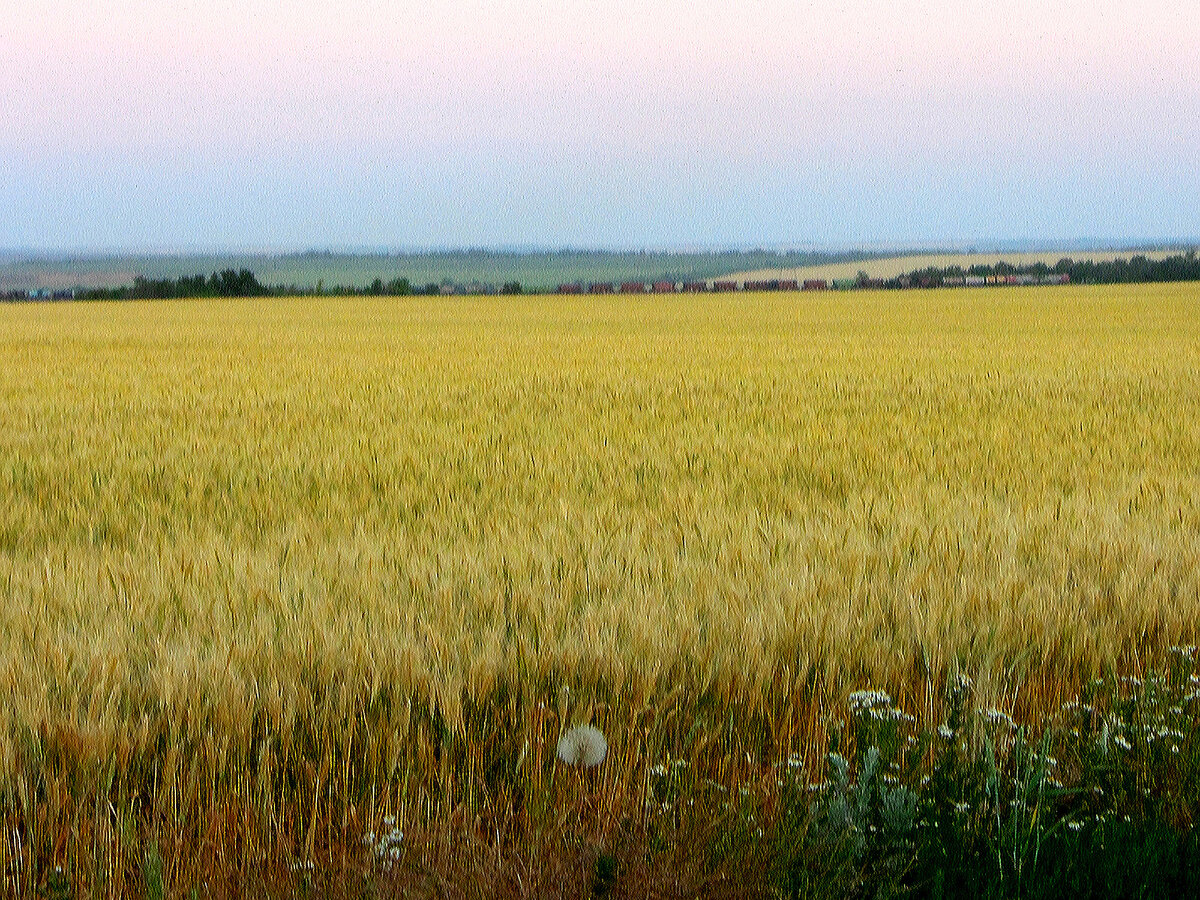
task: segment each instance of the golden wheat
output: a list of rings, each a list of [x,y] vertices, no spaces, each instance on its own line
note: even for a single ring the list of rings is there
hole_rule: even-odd
[[[574,722],[599,724],[611,741],[598,817],[636,797],[645,766],[685,751],[717,773],[765,764],[819,742],[822,711],[858,686],[889,688],[921,715],[946,673],[966,670],[1003,709],[1034,710],[1104,667],[1137,666],[1172,643],[1195,640],[1200,586],[1200,287],[1188,286],[628,298],[317,300],[46,305],[0,307],[0,690],[0,815],[26,838],[0,850],[9,875],[39,856],[76,865],[69,846],[125,847],[122,829],[153,836],[170,881],[184,881],[190,854],[328,854],[393,813],[410,820],[458,805],[532,809],[530,796],[584,790],[554,774],[554,742]],[[213,824],[228,809],[254,810],[255,822]],[[120,878],[87,876],[118,896]]]

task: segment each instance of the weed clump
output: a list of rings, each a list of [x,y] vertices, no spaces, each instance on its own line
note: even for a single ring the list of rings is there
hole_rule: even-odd
[[[1018,726],[1009,714],[993,708],[975,709],[970,679],[954,678],[943,699],[944,722],[921,730],[882,693],[851,695],[845,730],[834,735],[823,782],[804,785],[795,778],[785,781],[774,880],[785,896],[808,896],[814,886],[848,896],[969,896],[994,897],[1195,896],[1200,887],[1200,839],[1194,825],[1200,806],[1200,710],[1194,648],[1174,648],[1171,667],[1144,676],[1100,679],[1035,728]],[[841,740],[849,741],[849,755],[835,749]]]

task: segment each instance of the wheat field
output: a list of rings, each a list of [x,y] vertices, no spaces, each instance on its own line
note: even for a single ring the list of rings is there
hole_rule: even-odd
[[[211,301],[0,306],[0,713],[0,863],[8,886],[38,886],[60,866],[86,896],[117,896],[158,874],[168,896],[220,877],[230,891],[269,861],[305,866],[352,862],[373,835],[443,820],[495,839],[532,840],[555,823],[593,834],[644,806],[647,768],[680,758],[717,784],[755,783],[783,759],[819,757],[834,711],[852,689],[885,688],[922,716],[945,678],[967,672],[992,704],[1028,720],[1100,671],[1136,669],[1196,635],[1200,596],[1200,285],[834,294]],[[579,722],[602,728],[610,756],[586,782],[553,761],[558,734]]]

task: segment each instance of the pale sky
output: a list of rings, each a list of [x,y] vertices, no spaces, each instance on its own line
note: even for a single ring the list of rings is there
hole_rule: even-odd
[[[342,248],[347,247],[813,245],[1061,240],[1185,240],[1200,237],[1200,11],[1194,0],[955,2],[708,2],[369,2],[80,2],[69,0],[0,0],[0,249]]]

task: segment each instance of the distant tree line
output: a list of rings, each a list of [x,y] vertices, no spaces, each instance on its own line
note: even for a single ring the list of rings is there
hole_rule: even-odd
[[[322,281],[315,287],[304,288],[293,285],[263,285],[249,269],[234,270],[228,269],[206,276],[199,274],[177,278],[149,279],[139,275],[131,286],[78,290],[73,293],[77,299],[107,300],[167,299],[312,295],[345,296],[404,296],[416,294],[439,294],[440,286],[435,283],[415,287],[405,278],[395,278],[385,282],[379,277],[365,287],[336,285],[327,289]]]
[[[181,277],[177,279],[148,279],[138,275],[133,285],[113,288],[97,288],[76,292],[77,298],[99,300],[166,299],[214,297],[244,297],[267,296],[280,291],[261,284],[250,270],[244,269],[239,270],[227,269],[206,277],[202,274]]]
[[[1051,275],[1066,275],[1074,284],[1120,284],[1195,281],[1200,281],[1200,262],[1195,249],[1186,252],[1154,260],[1141,255],[1104,261],[1090,260],[1074,260],[1066,256],[1052,266],[1042,263],[1020,266],[1001,261],[993,265],[930,267],[913,271],[904,276],[887,282],[888,287],[917,286],[939,286],[956,279],[1001,276],[1031,276],[1039,280]]]
[[[251,271],[246,269],[236,270],[229,269],[206,276],[200,274],[172,279],[148,279],[139,275],[132,286],[79,290],[72,293],[76,299],[119,300],[318,295],[323,296],[389,296],[438,295],[444,292],[443,285],[435,282],[414,286],[407,278],[399,277],[386,281],[378,277],[364,287],[339,285],[328,287],[320,280],[315,287],[263,285]],[[508,281],[498,291],[503,294],[522,294],[523,290],[520,281]]]

